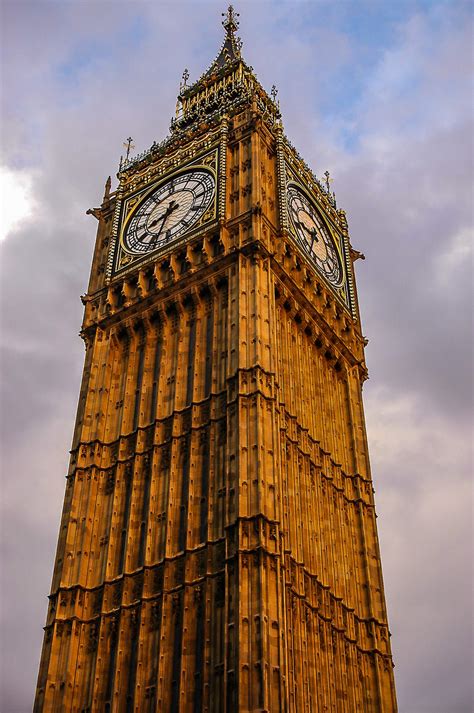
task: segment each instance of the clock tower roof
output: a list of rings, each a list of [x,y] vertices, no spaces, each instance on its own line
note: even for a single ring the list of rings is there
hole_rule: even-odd
[[[150,149],[131,159],[122,160],[119,169],[119,174],[132,171],[142,162],[150,160],[156,155],[164,153],[177,144],[181,145],[192,138],[217,126],[224,117],[230,117],[250,106],[271,126],[281,125],[281,116],[276,88],[272,87],[271,96],[267,93],[258,80],[251,66],[244,61],[241,55],[242,40],[237,35],[239,14],[230,4],[222,22],[225,31],[225,35],[218,54],[208,69],[193,84],[188,84],[189,72],[186,68],[183,73],[176,108],[176,113],[170,124],[170,135],[162,142],[153,144]]]
[[[238,20],[239,14],[235,10],[233,6],[229,5],[227,13],[221,13],[224,18],[222,24],[225,30],[225,36],[218,54],[207,71],[204,72],[198,80],[191,85],[186,84],[189,74],[187,68],[183,74],[183,79],[180,86],[180,94],[178,99],[182,101],[192,96],[199,91],[202,85],[209,86],[219,76],[226,73],[240,63],[244,64],[241,54],[242,40],[236,34],[239,24]]]
[[[241,60],[241,52],[242,41],[236,34],[239,25],[238,21],[239,13],[236,13],[232,5],[229,6],[226,14],[223,13],[224,20],[222,23],[226,32],[225,37],[218,55],[206,74],[209,75],[218,70],[235,61]]]
[[[269,118],[271,124],[281,119],[279,104],[276,100],[276,90],[270,97],[260,84],[251,66],[245,63],[241,54],[242,41],[237,34],[239,13],[236,12],[233,6],[229,5],[227,12],[223,14],[222,24],[225,30],[225,35],[219,52],[211,65],[196,82],[188,86],[189,73],[187,68],[183,74],[178,101],[176,118],[172,120],[171,131],[186,129],[197,120],[224,113],[232,114],[233,110],[245,103],[256,99],[261,112]]]

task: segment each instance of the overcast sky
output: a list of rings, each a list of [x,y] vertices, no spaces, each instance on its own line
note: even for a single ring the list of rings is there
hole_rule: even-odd
[[[356,264],[370,378],[364,392],[399,703],[401,713],[471,713],[472,633],[471,570],[472,546],[471,452],[472,374],[472,84],[472,4],[462,2],[404,1],[256,2],[239,2],[243,54],[267,90],[277,84],[286,133],[319,177],[329,168],[339,205],[347,210],[352,242],[368,258]],[[78,333],[97,223],[85,210],[100,204],[107,175],[115,176],[124,138],[133,136],[137,153],[167,135],[182,72],[187,66],[193,81],[209,66],[221,45],[224,2],[128,2],[112,1],[2,2],[2,182],[9,229],[1,242],[2,432],[2,713],[31,711],[63,495],[67,463],[84,353]]]

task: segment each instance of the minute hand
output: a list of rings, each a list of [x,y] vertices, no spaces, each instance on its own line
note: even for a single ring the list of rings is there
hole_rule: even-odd
[[[298,224],[311,238],[310,250],[312,251],[314,243],[318,241],[317,229],[315,228],[316,227],[310,228],[303,222],[298,220]]]
[[[171,202],[167,209],[161,218],[157,219],[151,223],[148,227],[150,228],[156,225],[161,222],[159,229],[155,234],[156,237],[158,237],[163,229],[166,220],[169,216],[175,209],[179,207],[177,201],[171,201]]]

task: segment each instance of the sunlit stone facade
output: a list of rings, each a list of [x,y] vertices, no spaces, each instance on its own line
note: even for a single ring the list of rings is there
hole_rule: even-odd
[[[326,186],[316,179],[284,135],[275,91],[269,97],[241,57],[235,13],[230,9],[225,20],[225,42],[211,68],[191,87],[184,76],[170,137],[135,159],[122,161],[115,193],[108,181],[102,205],[91,210],[99,224],[82,329],[86,354],[34,711],[180,713],[397,711],[362,400],[362,384],[367,376],[352,265],[359,254],[350,247],[346,218]]]

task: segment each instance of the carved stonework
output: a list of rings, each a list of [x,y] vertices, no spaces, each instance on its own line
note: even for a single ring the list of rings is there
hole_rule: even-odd
[[[100,622],[96,621],[90,624],[89,631],[88,651],[93,652],[97,650],[99,638]]]
[[[150,630],[155,631],[159,628],[160,624],[161,616],[161,605],[159,602],[155,602],[151,605],[150,624]]]

